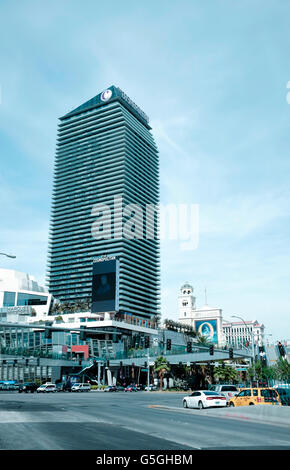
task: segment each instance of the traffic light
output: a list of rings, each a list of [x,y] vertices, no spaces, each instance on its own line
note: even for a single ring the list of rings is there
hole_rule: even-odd
[[[25,366],[28,366],[29,364],[29,359],[25,359]]]
[[[52,331],[50,329],[46,328],[45,329],[45,339],[51,339],[52,337]]]
[[[190,353],[192,352],[192,342],[187,342],[187,352]]]
[[[212,345],[210,345],[209,352],[210,355],[214,355],[214,346]]]
[[[109,368],[110,364],[109,360],[107,360],[106,363],[106,367]]]
[[[13,364],[13,366],[16,366],[18,361],[16,360],[18,359],[14,359]]]
[[[144,368],[147,369],[147,362],[145,360],[144,364]]]
[[[233,348],[229,348],[229,358],[231,358],[232,360],[233,356]]]
[[[150,346],[150,340],[149,336],[145,336],[145,347],[147,350]]]
[[[37,360],[36,365],[39,366],[40,366],[40,358],[37,358]]]
[[[166,348],[167,350],[171,350],[171,339],[167,339]]]
[[[86,326],[81,326],[80,329],[80,333],[79,338],[81,341],[85,341],[86,339],[86,330],[85,332]]]

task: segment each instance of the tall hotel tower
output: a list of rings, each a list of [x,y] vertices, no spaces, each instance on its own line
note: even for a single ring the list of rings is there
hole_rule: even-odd
[[[128,212],[122,210],[130,204],[138,205],[142,210],[142,220],[145,234],[146,220],[145,206],[159,204],[159,165],[158,152],[151,133],[146,114],[123,92],[114,85],[62,117],[59,126],[56,152],[48,263],[48,280],[49,292],[60,301],[75,302],[92,298],[92,269],[94,260],[103,257],[118,258],[118,311],[124,314],[132,315],[142,320],[153,320],[155,315],[159,313],[159,246],[156,212],[154,226],[151,231],[155,236],[134,238],[113,235],[128,221]],[[91,234],[96,218],[95,204],[104,204],[111,210],[112,238],[104,230],[104,237],[98,240]],[[121,216],[116,215],[116,200],[122,209]]]

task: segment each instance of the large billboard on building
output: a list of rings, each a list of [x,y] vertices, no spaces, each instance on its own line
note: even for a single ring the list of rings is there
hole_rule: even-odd
[[[214,343],[218,343],[217,332],[217,320],[202,320],[198,321],[195,321],[195,326],[196,332],[197,332],[203,336],[207,337],[208,340]]]
[[[93,261],[93,267],[92,294],[92,307],[91,311],[94,313],[99,313],[115,311],[119,310],[118,304],[119,292],[119,260],[113,257],[109,258],[101,258]]]

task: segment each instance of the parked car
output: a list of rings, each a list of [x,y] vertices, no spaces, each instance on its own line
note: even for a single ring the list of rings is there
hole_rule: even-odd
[[[201,390],[199,391],[195,391],[190,395],[183,398],[183,408],[198,408],[200,409],[212,407],[227,407],[227,402],[226,397],[217,392],[213,391],[205,390]]]
[[[147,386],[145,387],[145,391],[156,391],[157,389],[158,388],[154,385],[150,385],[149,387]]]
[[[220,384],[216,385],[211,385],[209,389],[210,391],[214,391],[226,397],[228,405],[230,398],[234,397],[235,396],[239,393],[239,389],[234,385]]]
[[[117,391],[125,391],[125,387],[121,386],[117,386],[116,385]]]
[[[19,384],[18,392],[20,393],[25,392],[23,393],[28,393],[28,392],[32,393],[36,392],[39,386],[35,383],[31,382],[26,382],[22,384]]]
[[[278,392],[273,388],[246,388],[241,390],[239,394],[229,400],[229,405],[231,407],[245,406],[252,405],[268,404],[273,405],[282,405]]]
[[[48,384],[43,384],[39,387],[36,389],[37,393],[52,393],[57,392],[57,388],[56,385],[51,383],[46,383]]]
[[[104,391],[105,392],[117,392],[118,390],[116,386],[109,386],[105,388]]]
[[[141,384],[137,386],[137,389],[141,391],[144,391],[146,388],[147,387],[143,384]]]
[[[89,392],[91,389],[91,385],[88,383],[75,383],[71,388],[71,392]]]
[[[129,386],[125,388],[125,392],[137,392],[137,388],[134,386]]]
[[[284,406],[290,406],[290,386],[285,386],[281,385],[280,387],[279,385],[277,386],[272,387],[278,392],[281,403]]]

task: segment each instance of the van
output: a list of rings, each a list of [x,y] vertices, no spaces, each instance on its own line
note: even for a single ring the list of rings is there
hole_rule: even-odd
[[[288,384],[279,384],[272,387],[278,392],[282,405],[285,406],[290,406],[290,385]]]
[[[277,405],[282,405],[279,395],[274,388],[245,388],[240,391],[240,393],[234,397],[230,399],[229,404],[230,407],[236,407],[243,406],[264,404]]]
[[[76,383],[71,387],[71,391],[74,392],[89,392],[91,389],[91,385],[88,383]]]

